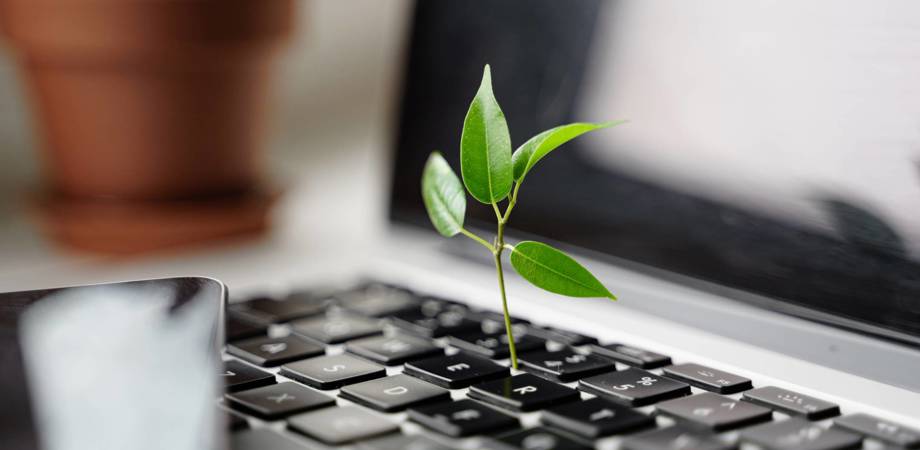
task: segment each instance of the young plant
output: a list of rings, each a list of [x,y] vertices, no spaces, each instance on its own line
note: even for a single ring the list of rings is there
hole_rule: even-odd
[[[492,253],[496,269],[512,366],[517,369],[518,365],[505,288],[502,257],[504,251],[509,250],[511,265],[523,278],[538,287],[553,293],[574,297],[601,297],[616,300],[615,296],[585,268],[566,254],[548,245],[533,241],[524,241],[514,245],[505,242],[504,231],[517,201],[522,182],[538,161],[563,144],[585,133],[617,125],[624,121],[600,123],[575,123],[552,128],[536,135],[512,152],[510,137],[505,118],[494,96],[491,83],[490,67],[485,65],[481,86],[472,101],[464,121],[460,144],[463,185],[440,153],[435,150],[428,159],[422,175],[422,195],[430,220],[438,232],[446,237],[462,234],[480,244]],[[493,207],[497,220],[497,230],[494,239],[490,242],[464,228],[466,205],[464,185],[471,196],[480,202]],[[498,204],[508,199],[503,212]]]

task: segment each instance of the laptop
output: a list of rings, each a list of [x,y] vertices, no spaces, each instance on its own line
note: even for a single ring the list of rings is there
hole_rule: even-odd
[[[725,86],[699,79],[695,66],[673,61],[682,38],[716,46],[720,23],[706,22],[701,32],[649,2],[539,2],[419,2],[414,11],[395,132],[387,241],[360,265],[330,280],[279,274],[236,290],[231,282],[221,380],[227,391],[214,402],[227,419],[226,432],[230,448],[471,449],[825,449],[920,448],[920,266],[917,261],[917,219],[909,213],[916,189],[880,192],[859,183],[843,184],[831,175],[859,168],[865,173],[912,161],[893,151],[852,151],[837,160],[832,152],[787,142],[798,154],[763,156],[764,140],[727,128],[725,140],[697,136],[692,125],[737,118],[730,113],[758,108],[743,101],[795,95],[800,84]],[[492,258],[473,242],[439,237],[428,221],[418,187],[427,154],[438,148],[458,171],[460,126],[486,62],[492,65],[494,88],[516,144],[553,125],[586,120],[630,119],[631,123],[571,142],[545,160],[530,176],[508,230],[509,240],[540,239],[578,256],[620,300],[562,298],[538,290],[509,273],[507,284],[522,369],[510,370]],[[487,235],[492,211],[470,202],[469,227]],[[781,54],[738,63],[752,77]],[[879,183],[890,188],[916,185],[916,170],[890,173],[915,179]],[[689,86],[729,95],[720,99],[681,89]],[[754,95],[777,85],[791,90]],[[763,47],[769,29],[752,38]],[[800,127],[777,128],[793,136]],[[806,171],[788,161],[808,161]]]
[[[332,409],[287,418],[285,431],[329,443],[355,442],[355,446],[458,448],[605,448],[644,449],[775,448],[819,449],[920,447],[920,270],[916,258],[916,216],[890,213],[893,198],[916,194],[916,172],[906,171],[908,189],[877,190],[832,182],[837,172],[870,174],[899,164],[910,168],[912,155],[868,148],[846,153],[847,165],[835,151],[787,142],[799,153],[791,159],[813,165],[811,172],[800,170],[753,139],[695,139],[693,114],[711,113],[711,121],[758,107],[720,97],[731,88],[676,71],[655,75],[675,55],[664,51],[690,38],[712,46],[711,35],[733,37],[713,19],[709,35],[667,14],[695,8],[632,2],[419,2],[415,8],[394,143],[390,205],[391,230],[381,256],[368,264],[367,280],[338,294],[318,295],[348,314],[339,322],[313,315],[291,321],[279,304],[265,299],[232,305],[229,312],[263,323],[283,321],[295,336],[336,345],[335,354],[284,364],[273,374],[332,393],[362,416],[390,419],[384,438],[374,438],[381,428],[362,425],[335,437],[326,436]],[[546,240],[579,256],[620,297],[618,302],[554,297],[509,275],[510,309],[519,330],[522,370],[508,378],[497,285],[489,254],[463,237],[444,239],[434,232],[420,199],[420,175],[428,153],[438,148],[458,172],[460,127],[486,62],[491,64],[494,90],[508,120],[514,145],[549,127],[576,121],[630,119],[628,124],[575,140],[545,159],[528,180],[510,225],[512,238]],[[354,372],[358,381],[384,366],[387,377],[345,385],[321,370],[369,362],[377,365]],[[471,201],[467,217],[470,226],[488,237],[494,220],[492,209]],[[757,76],[757,65],[782,62],[780,51],[737,58],[736,66],[755,65],[742,75]],[[230,354],[258,363],[251,346],[275,341],[231,341]],[[774,86],[751,84],[734,89],[768,103],[760,91]],[[667,94],[684,86],[711,91],[713,97]],[[801,84],[775,82],[793,98],[810,86]],[[315,306],[293,288],[294,302],[313,314]],[[331,336],[322,327],[349,330],[344,338]],[[669,22],[676,37],[670,37],[655,20]],[[228,396],[230,407],[245,400]],[[810,126],[811,133],[834,132]]]

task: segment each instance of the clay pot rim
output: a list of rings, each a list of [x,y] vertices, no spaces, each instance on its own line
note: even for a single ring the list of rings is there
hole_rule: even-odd
[[[63,211],[72,210],[92,210],[100,212],[140,212],[150,210],[159,210],[182,209],[187,207],[208,209],[209,207],[222,208],[229,206],[277,199],[282,192],[281,188],[264,185],[260,185],[253,188],[237,192],[227,192],[210,195],[205,195],[177,198],[155,199],[147,199],[108,197],[81,197],[64,195],[48,190],[39,190],[26,194],[25,200],[28,205],[43,208],[49,207]]]
[[[280,198],[281,190],[264,187],[240,195],[216,199],[194,199],[151,201],[128,201],[66,198],[43,192],[34,193],[26,197],[28,209],[40,227],[58,243],[67,248],[111,255],[133,255],[205,246],[220,237],[222,241],[232,241],[257,236],[269,228],[269,212]]]

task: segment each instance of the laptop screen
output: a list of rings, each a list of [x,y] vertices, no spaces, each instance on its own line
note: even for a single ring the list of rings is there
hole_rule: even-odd
[[[920,29],[920,5],[907,3],[900,8],[834,8],[830,2],[771,4],[769,8],[734,2],[562,2],[540,1],[419,2],[415,10],[396,146],[391,212],[395,220],[430,228],[419,193],[420,174],[428,153],[439,148],[459,174],[459,141],[464,115],[478,86],[484,64],[491,64],[495,94],[505,113],[515,148],[543,129],[570,122],[628,119],[629,123],[574,140],[544,159],[528,177],[510,227],[633,262],[769,298],[761,305],[920,346],[920,190],[920,44],[899,34]],[[491,209],[470,199],[468,217],[488,229],[495,216]]]

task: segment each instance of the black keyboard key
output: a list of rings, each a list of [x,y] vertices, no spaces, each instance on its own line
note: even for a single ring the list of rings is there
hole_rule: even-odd
[[[750,428],[741,432],[740,437],[742,441],[755,444],[766,450],[783,450],[787,449],[804,450],[845,450],[862,448],[862,436],[854,433],[837,428],[827,428],[800,418],[791,418],[791,419],[762,425]]]
[[[531,335],[570,346],[578,346],[599,343],[596,338],[578,333],[553,327],[527,327]]]
[[[230,439],[229,446],[230,450],[307,450],[311,448],[297,441],[292,436],[287,436],[266,428],[260,429],[252,429],[233,434]]]
[[[483,310],[479,310],[477,311],[472,311],[469,315],[471,319],[482,321],[494,322],[504,328],[504,317],[503,313],[497,311]],[[526,325],[531,323],[528,320],[511,315],[509,319],[512,324],[521,324]]]
[[[760,406],[712,393],[704,393],[668,401],[658,404],[656,411],[694,427],[700,427],[719,432],[771,420],[772,416],[772,410]]]
[[[291,323],[293,333],[328,344],[335,344],[358,338],[374,335],[383,333],[379,321],[349,314],[337,314],[333,313],[299,320]]]
[[[601,373],[616,371],[615,366],[613,362],[590,355],[581,354],[569,349],[555,351],[534,351],[521,356],[520,361],[526,370],[538,375],[553,379],[562,382],[569,382]]]
[[[671,358],[667,356],[635,347],[619,344],[608,344],[606,345],[591,345],[590,348],[592,353],[602,357],[608,358],[631,366],[643,369],[650,369],[663,367],[671,364]]]
[[[235,303],[229,307],[232,312],[250,321],[261,324],[269,324],[286,322],[291,320],[320,314],[326,310],[329,302],[327,298],[315,297],[307,292],[289,296],[284,300],[278,300],[268,297],[258,297],[239,303]]]
[[[381,416],[356,406],[342,406],[344,407],[327,408],[301,414],[288,418],[287,423],[289,428],[331,445],[338,445],[395,432],[399,429],[397,425]],[[267,449],[272,447],[263,447]]]
[[[502,437],[499,441],[509,444],[514,448],[525,450],[588,450],[594,447],[592,447],[569,438],[547,429],[539,427],[519,431]]]
[[[446,446],[426,436],[420,435],[391,434],[386,436],[365,441],[358,443],[358,449],[363,450],[456,450],[455,447]]]
[[[640,369],[631,368],[623,371],[607,373],[583,379],[579,381],[578,389],[587,392],[606,397],[617,402],[630,406],[640,406],[649,405],[664,400],[689,395],[691,391],[690,386],[684,383],[666,378]]]
[[[450,399],[449,391],[404,374],[399,374],[391,376],[342,387],[340,397],[379,411],[388,412],[399,411],[415,405],[438,401],[445,401]]]
[[[496,332],[505,331],[504,314],[494,311],[473,311],[468,314],[468,318],[474,321],[479,322],[481,331],[488,332]],[[517,317],[511,316],[510,321],[516,330],[524,330],[530,327],[524,327],[531,322]]]
[[[479,331],[475,331],[451,335],[448,340],[449,344],[454,346],[462,350],[472,352],[493,359],[501,359],[508,358],[510,354],[508,347],[508,343],[507,334],[503,331],[491,333],[487,333]],[[519,355],[528,351],[539,350],[545,349],[545,341],[539,338],[520,333],[514,335],[516,351]]]
[[[678,379],[696,387],[706,390],[723,394],[731,394],[747,390],[752,388],[752,384],[751,380],[737,375],[693,363],[686,363],[665,367],[663,370],[666,375]]]
[[[419,300],[408,290],[378,283],[370,283],[362,287],[336,295],[340,300],[340,306],[345,309],[361,315],[380,318],[409,310],[416,310],[419,306]]]
[[[312,390],[296,383],[285,382],[234,393],[226,394],[225,397],[230,404],[243,411],[251,413],[264,419],[270,420],[297,413],[333,405],[336,401],[331,397]]]
[[[433,316],[428,316],[419,311],[412,311],[393,315],[389,320],[392,325],[411,333],[427,337],[435,338],[473,330],[479,330],[480,326],[478,322],[473,321],[467,318],[465,312],[455,311],[447,311],[439,313]]]
[[[261,337],[238,342],[228,345],[227,351],[231,354],[254,364],[266,367],[277,366],[289,362],[323,354],[325,349],[320,345],[306,341],[295,336],[287,336],[278,338]]]
[[[543,412],[541,420],[545,424],[557,427],[588,439],[595,439],[610,435],[630,432],[640,429],[654,426],[655,420],[651,417],[635,411],[627,407],[599,398],[594,398],[585,401],[565,404],[548,409]]]
[[[445,388],[454,389],[463,388],[484,381],[508,376],[510,372],[508,368],[483,358],[461,352],[453,355],[428,359],[406,363],[404,373]]]
[[[515,427],[520,424],[516,418],[470,400],[458,400],[460,401],[442,403],[412,408],[408,412],[409,418],[433,430],[452,437],[460,437],[488,433],[493,431]]]
[[[386,376],[386,371],[384,367],[354,356],[346,354],[341,354],[314,358],[287,364],[281,367],[279,374],[316,388],[326,390],[335,389],[345,385],[361,382]]]
[[[445,312],[455,312],[466,316],[471,313],[468,307],[461,303],[444,299],[427,296],[421,299],[421,303],[419,307],[419,313],[426,317],[434,317]]]
[[[856,413],[847,415],[835,420],[835,426],[857,432],[884,442],[890,443],[905,448],[920,448],[920,430],[913,429],[887,420],[878,418],[864,413]]]
[[[275,375],[250,366],[235,360],[224,361],[224,370],[220,375],[224,382],[226,391],[233,392],[267,385],[275,383]]]
[[[267,327],[263,325],[258,325],[250,322],[228,312],[225,324],[225,338],[226,342],[230,342],[243,339],[266,335]]]
[[[346,346],[347,351],[385,365],[397,365],[412,360],[419,359],[443,353],[443,349],[434,345],[431,341],[409,335],[394,335],[392,336],[378,336],[360,339],[348,342]]]
[[[838,405],[806,395],[773,386],[768,386],[751,390],[743,394],[743,399],[776,410],[792,415],[798,415],[810,420],[819,420],[839,415],[840,410]]]
[[[532,411],[563,402],[575,401],[580,399],[578,392],[570,388],[530,374],[523,374],[473,385],[469,390],[468,397],[514,411]]]
[[[738,446],[722,441],[713,435],[676,426],[644,432],[628,438],[621,445],[622,450],[734,450]]]

